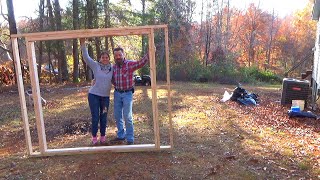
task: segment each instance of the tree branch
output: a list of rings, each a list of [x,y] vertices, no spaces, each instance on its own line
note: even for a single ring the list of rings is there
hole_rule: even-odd
[[[2,0],[0,0],[0,13],[3,18],[7,21],[8,21],[8,19],[7,15],[4,14],[2,8]]]
[[[6,45],[0,40],[0,49],[4,50],[2,51],[10,52],[10,51],[7,47],[6,49]]]
[[[0,44],[0,49],[4,50],[4,51],[7,55],[8,58],[10,58],[8,59],[12,61],[13,60],[10,54],[12,54],[12,50],[11,52],[6,46],[6,44],[5,44],[1,41],[0,40],[1,46]]]

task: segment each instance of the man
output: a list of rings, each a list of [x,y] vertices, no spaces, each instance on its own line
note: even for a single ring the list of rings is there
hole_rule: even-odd
[[[126,60],[124,56],[124,50],[119,47],[113,50],[114,58],[116,63],[113,67],[113,83],[115,88],[114,95],[114,114],[116,121],[118,131],[117,134],[117,138],[114,139],[113,142],[120,142],[126,140],[128,145],[134,144],[134,130],[132,114],[132,109],[134,88],[133,75],[134,71],[142,67],[147,63],[149,59],[147,54],[139,61],[134,61]],[[125,129],[124,126],[124,121],[125,123]]]

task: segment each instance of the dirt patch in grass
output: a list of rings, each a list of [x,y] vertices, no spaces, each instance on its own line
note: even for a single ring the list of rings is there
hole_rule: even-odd
[[[172,111],[174,126],[174,149],[170,151],[154,152],[114,153],[100,153],[96,154],[30,158],[26,156],[25,142],[20,110],[19,97],[16,87],[7,88],[0,91],[0,137],[0,179],[63,179],[67,178],[86,179],[135,179],[139,178],[148,179],[298,179],[302,178],[315,179],[320,178],[320,121],[306,118],[288,118],[287,112],[288,108],[280,105],[281,92],[278,86],[243,86],[249,91],[259,95],[261,102],[258,106],[250,107],[240,105],[235,102],[228,101],[225,103],[219,102],[225,90],[231,92],[235,87],[226,85],[172,82]],[[87,101],[88,85],[75,86],[70,84],[55,86],[41,86],[42,96],[49,102],[43,108],[46,136],[49,148],[85,147],[90,144],[90,137],[91,119]],[[134,96],[135,144],[142,144],[153,143],[154,139],[153,129],[151,87],[137,87]],[[161,144],[169,145],[167,95],[164,83],[160,83],[158,91],[158,100],[161,140]],[[34,113],[31,106],[27,108],[34,151],[38,149],[37,135]],[[113,97],[111,97],[107,135],[108,139],[114,138],[116,130],[113,114]]]

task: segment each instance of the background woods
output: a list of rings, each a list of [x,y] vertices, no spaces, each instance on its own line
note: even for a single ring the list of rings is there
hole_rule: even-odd
[[[103,28],[163,24],[169,24],[169,33],[171,72],[172,80],[197,81],[202,79],[227,83],[264,81],[275,82],[281,80],[283,76],[297,76],[303,71],[311,67],[312,63],[316,29],[316,22],[311,20],[312,6],[312,1],[303,9],[289,16],[280,17],[274,12],[267,12],[263,10],[257,4],[250,4],[244,11],[231,6],[232,0],[215,1],[202,0],[197,2],[190,0],[139,0],[132,1],[128,0],[115,1],[103,0],[71,0],[62,8],[60,0],[38,0],[37,17],[26,17],[16,22],[12,0],[6,0],[7,13],[2,11],[0,46],[1,64],[4,68],[1,72],[1,83],[6,84],[14,82],[14,80],[6,81],[5,68],[13,69],[9,34],[51,31]],[[92,79],[91,71],[82,60],[78,40],[69,40],[36,42],[36,50],[39,75],[42,82],[56,82],[71,81],[75,82],[88,81]],[[126,56],[130,59],[139,59],[147,50],[147,36],[128,36],[126,37],[106,37],[89,39],[88,49],[91,56],[97,59],[102,51],[106,50],[110,52],[115,46],[122,46],[126,51]],[[158,79],[165,79],[164,43],[163,32],[159,30],[156,33],[155,40],[157,48],[157,55]],[[21,56],[24,67],[24,76],[29,72],[24,47],[25,42],[22,38],[19,42],[21,49]],[[148,67],[142,69],[137,73],[148,74]],[[196,5],[201,10],[200,14],[195,13]],[[200,16],[199,20],[195,22],[196,16]]]
[[[268,83],[280,83],[283,77],[297,77],[312,66],[316,34],[316,22],[311,20],[312,8],[314,1],[310,0],[308,6],[288,16],[280,16],[277,11],[266,11],[258,4],[251,4],[242,9],[236,7],[235,2],[243,0],[71,0],[0,0],[0,138],[0,179],[38,179],[75,177],[79,179],[137,179],[141,176],[145,179],[320,179],[320,121],[312,118],[288,117],[288,106],[281,105],[279,99],[281,95],[280,84],[274,85]],[[174,82],[169,86],[163,81],[166,77],[164,34],[163,30],[155,30],[157,78],[158,82],[156,92],[158,111],[154,112],[152,98],[155,92],[149,86],[136,86],[134,97],[134,120],[136,145],[149,144],[154,143],[156,125],[152,120],[154,115],[158,116],[162,145],[168,144],[171,137],[168,127],[173,127],[174,148],[169,151],[122,153],[118,152],[56,157],[27,158],[24,133],[29,133],[23,128],[28,125],[34,151],[39,151],[39,142],[37,114],[33,107],[32,95],[26,95],[27,107],[23,107],[23,98],[18,93],[14,78],[13,59],[9,34],[84,29],[109,28],[150,25],[169,24],[170,76]],[[41,82],[41,97],[47,101],[41,108],[43,115],[46,140],[50,149],[85,147],[91,144],[91,117],[87,96],[92,73],[82,59],[78,38],[58,41],[35,41],[35,47],[39,78]],[[106,37],[92,38],[87,40],[89,53],[96,60],[104,50],[109,51],[113,62],[112,49],[120,45],[124,48],[128,59],[138,59],[147,52],[149,40],[147,36]],[[233,101],[221,102],[221,95],[227,91],[232,92],[238,82],[247,83],[244,88],[248,91],[259,95],[259,106],[243,106]],[[26,92],[30,86],[25,40],[19,39],[19,48]],[[114,119],[114,96],[110,96],[108,118],[107,141],[116,137],[117,128]],[[36,4],[34,17],[17,17],[19,7],[25,2]],[[149,73],[149,67],[145,67],[136,72],[142,75]],[[28,124],[22,121],[24,112],[27,112]],[[304,0],[296,0],[288,2],[287,7]],[[278,8],[283,1],[278,0],[273,6]],[[311,110],[308,103],[304,110]],[[320,115],[318,106],[315,114]],[[215,83],[198,83],[208,81]]]

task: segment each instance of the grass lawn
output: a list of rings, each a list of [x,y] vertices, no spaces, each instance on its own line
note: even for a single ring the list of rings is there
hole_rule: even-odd
[[[19,96],[16,87],[8,87],[0,89],[0,161],[0,179],[168,179],[320,179],[320,120],[304,118],[288,118],[287,111],[289,107],[280,106],[281,91],[279,86],[259,86],[243,85],[248,91],[258,94],[261,101],[258,106],[251,107],[243,106],[231,101],[220,102],[224,91],[232,92],[235,86],[215,84],[205,84],[185,82],[172,82],[172,117],[174,129],[174,150],[155,152],[109,153],[31,158],[26,156],[26,147],[20,109]],[[41,86],[43,96],[48,102],[43,110],[48,148],[86,147],[90,144],[90,133],[91,119],[87,101],[88,86],[74,86],[69,84],[56,86]],[[137,86],[134,95],[134,102],[135,144],[149,144],[154,142],[151,87]],[[157,93],[160,125],[161,145],[169,145],[167,93],[165,83],[159,83]],[[33,146],[34,150],[38,150],[38,140],[34,112],[32,107],[27,107]],[[108,117],[107,139],[111,139],[115,137],[116,128],[113,116],[113,96],[111,102]]]

